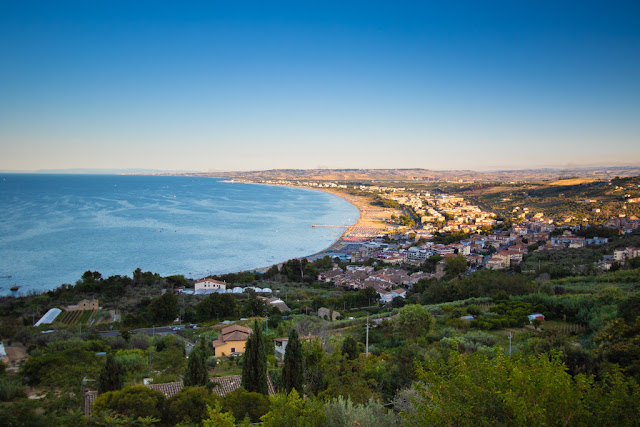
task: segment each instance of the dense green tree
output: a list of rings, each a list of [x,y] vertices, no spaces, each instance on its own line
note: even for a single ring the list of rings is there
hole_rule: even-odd
[[[433,318],[425,306],[415,304],[413,305],[406,305],[399,310],[397,317],[393,320],[394,325],[401,335],[411,340],[413,340],[428,333],[434,323]]]
[[[214,407],[220,398],[212,393],[205,387],[191,387],[185,386],[179,393],[167,400],[166,405],[166,421],[171,425],[182,423],[188,424],[193,423],[197,423],[206,418],[208,413],[207,406]]]
[[[302,399],[298,392],[294,389],[287,395],[280,393],[270,398],[271,402],[271,410],[261,418],[265,427],[322,427],[326,425],[326,419],[322,404],[317,400]]]
[[[636,321],[636,317],[640,316],[640,293],[636,293],[621,301],[618,305],[618,315],[624,319],[627,324],[632,324]]]
[[[341,347],[341,351],[349,360],[353,360],[358,356],[357,343],[355,339],[351,335],[347,335],[343,341]]]
[[[215,406],[211,407],[207,407],[208,411],[207,418],[202,420],[203,427],[235,427],[236,423],[235,417],[231,413],[222,411],[222,405],[220,402],[216,402]]]
[[[355,403],[359,404],[367,402],[371,398],[379,398],[379,394],[371,389],[376,387],[374,379],[367,375],[367,372],[364,358],[358,358],[350,360],[338,351],[323,359],[324,373],[324,377],[327,386],[325,390],[320,392],[318,396],[324,399],[335,398],[339,396],[348,397]]]
[[[267,366],[264,340],[260,326],[256,320],[254,323],[254,329],[246,343],[245,352],[243,363],[242,376],[242,387],[248,391],[260,393],[264,395],[268,395],[267,374]]]
[[[166,292],[165,294],[152,300],[148,307],[149,313],[153,322],[160,323],[167,323],[171,322],[178,317],[178,300],[177,296],[170,292]]]
[[[242,388],[238,388],[232,392],[228,393],[224,396],[222,410],[225,412],[231,412],[236,420],[241,420],[248,416],[251,422],[255,423],[259,422],[261,417],[269,411],[270,403],[269,398],[261,393],[249,392]]]
[[[165,399],[162,393],[149,387],[141,386],[131,386],[118,391],[112,391],[104,393],[98,396],[94,402],[93,407],[93,411],[99,413],[106,410],[110,410],[123,415],[129,416],[134,418],[150,416],[154,418],[161,419],[163,415]]]
[[[302,346],[297,332],[293,327],[289,333],[284,359],[284,366],[282,372],[282,380],[285,392],[288,394],[294,388],[300,392],[302,392],[304,377],[304,359]]]
[[[633,379],[626,380],[619,372],[605,378],[600,384],[593,378],[581,374],[573,377],[567,373],[564,365],[558,356],[545,354],[529,359],[507,356],[498,351],[492,359],[485,353],[463,354],[453,351],[446,360],[428,360],[418,374],[420,381],[415,385],[420,394],[414,413],[405,413],[405,422],[418,425],[526,425],[530,424],[543,425],[603,425],[631,425],[637,422],[640,410],[633,402],[640,398],[640,389]]]
[[[187,370],[184,379],[185,386],[205,386],[209,385],[209,376],[206,361],[208,354],[204,338],[201,338],[199,344],[193,348],[189,355],[189,360],[187,366]]]
[[[242,312],[245,317],[263,316],[266,314],[268,309],[264,300],[258,299],[254,293],[250,291],[247,298],[243,301],[242,306]]]
[[[121,366],[116,360],[113,352],[110,352],[107,356],[106,362],[100,373],[98,380],[98,391],[101,393],[118,390],[122,388],[124,381],[124,372]]]
[[[454,257],[450,257],[445,259],[445,272],[450,276],[454,277],[465,273],[467,269],[467,260],[461,255]]]
[[[201,302],[196,305],[196,316],[199,322],[203,322],[215,319],[223,319],[237,316],[236,315],[237,307],[236,299],[233,295],[213,293],[204,298]]]
[[[640,381],[640,316],[638,316],[634,322],[630,324],[625,323],[622,319],[618,319],[608,325],[596,335],[595,342],[599,344],[598,351],[599,357],[606,362],[619,365],[624,373],[635,377],[637,381]]]
[[[314,340],[305,341],[303,346],[305,377],[305,382],[308,394],[317,394],[326,388],[326,385],[324,369],[325,364],[323,363],[325,355],[322,345],[319,339],[312,339]]]

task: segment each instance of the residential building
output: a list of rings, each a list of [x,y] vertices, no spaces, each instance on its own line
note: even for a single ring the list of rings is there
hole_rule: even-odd
[[[218,281],[210,278],[204,278],[196,281],[195,286],[195,292],[198,293],[198,291],[211,291],[226,290],[226,282],[222,281]]]
[[[285,360],[284,359],[285,354],[286,350],[286,347],[288,343],[288,338],[276,338],[278,339],[274,339],[274,344],[275,356],[276,360],[281,361]]]
[[[252,329],[236,325],[232,325],[223,329],[222,329],[217,339],[212,342],[212,345],[215,357],[227,356],[236,353],[244,353],[247,340],[249,336],[253,333]]]

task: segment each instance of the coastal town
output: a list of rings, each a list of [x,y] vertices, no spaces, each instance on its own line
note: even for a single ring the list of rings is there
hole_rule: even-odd
[[[262,180],[262,184],[313,188],[339,195],[360,209],[360,218],[357,223],[349,227],[337,242],[326,250],[308,257],[312,261],[326,257],[355,264],[369,263],[369,266],[348,266],[345,270],[337,268],[319,275],[319,280],[350,289],[375,288],[383,300],[392,298],[394,286],[408,288],[422,279],[439,279],[444,276],[447,260],[462,258],[468,275],[480,269],[523,271],[520,267],[526,255],[534,251],[551,251],[569,248],[574,249],[607,244],[609,239],[605,236],[586,237],[579,232],[592,226],[588,223],[568,223],[567,218],[553,218],[524,206],[515,206],[509,219],[470,203],[459,195],[442,193],[434,194],[427,191],[412,191],[404,186],[359,185],[355,186],[333,182],[273,180]],[[640,219],[634,215],[619,214],[606,220],[599,228],[613,235],[631,234],[640,227]],[[594,266],[603,272],[624,264],[626,260],[640,255],[640,248],[629,247],[617,249],[596,262]],[[399,266],[423,266],[427,260],[431,260],[432,271],[417,271],[410,273]],[[381,270],[372,268],[372,262],[389,266]],[[623,191],[638,191],[639,185],[634,183]],[[636,203],[637,199],[625,194],[626,203]],[[371,201],[373,196],[385,206],[375,206]],[[453,240],[449,243],[436,243],[434,237],[438,240]],[[446,235],[449,239],[438,239]],[[348,190],[355,190],[357,196]]]
[[[428,188],[408,182],[369,184],[351,182],[268,180],[259,183],[322,190],[343,198],[358,208],[361,216],[355,224],[315,224],[311,226],[345,228],[341,237],[326,250],[258,269],[196,278],[179,275],[165,277],[137,268],[131,276],[102,277],[98,271],[86,271],[75,285],[66,285],[40,294],[3,298],[0,355],[6,374],[0,377],[0,414],[20,426],[14,411],[19,408],[34,423],[41,423],[40,408],[60,401],[66,410],[46,409],[61,425],[76,416],[78,425],[109,425],[111,414],[126,424],[149,417],[166,426],[195,419],[216,422],[223,418],[256,422],[283,417],[278,401],[294,404],[299,389],[306,405],[319,404],[315,426],[341,425],[331,407],[348,414],[353,406],[367,414],[383,413],[383,425],[405,425],[417,413],[424,420],[434,420],[407,396],[431,399],[418,385],[422,380],[446,388],[452,385],[412,366],[428,366],[435,372],[460,369],[452,357],[464,358],[481,378],[498,376],[493,360],[514,367],[500,388],[508,391],[517,371],[544,370],[560,392],[582,398],[595,389],[599,417],[610,416],[610,399],[637,400],[636,329],[638,272],[640,267],[640,221],[635,214],[638,178],[626,178],[612,182],[562,184],[563,197],[596,207],[567,216],[546,208],[547,198],[512,201],[499,211],[486,208],[479,197],[437,183]],[[617,383],[595,382],[595,373],[611,371]],[[556,364],[548,367],[547,349],[560,352]],[[511,187],[491,199],[514,199]],[[125,404],[145,395],[149,403]],[[628,411],[619,409],[617,418],[628,421]],[[588,201],[581,198],[585,188],[593,194]],[[591,414],[582,402],[577,406],[583,414]],[[181,411],[186,401],[194,407],[187,412]],[[46,394],[52,387],[65,393]],[[593,382],[586,390],[579,381]]]

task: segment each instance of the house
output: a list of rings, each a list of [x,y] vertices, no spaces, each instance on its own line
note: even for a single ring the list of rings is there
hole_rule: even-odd
[[[66,311],[78,311],[93,310],[97,310],[99,309],[98,300],[96,299],[88,300],[84,299],[86,300],[80,300],[76,305],[72,305],[68,306]]]
[[[527,316],[529,320],[530,323],[532,323],[534,319],[539,319],[537,320],[543,321],[545,320],[545,316],[543,314],[539,313],[534,313]]]
[[[286,350],[286,347],[288,343],[288,338],[276,338],[278,339],[274,339],[274,344],[275,356],[276,360],[281,361],[283,361]]]
[[[221,331],[217,339],[212,342],[212,345],[215,357],[220,357],[237,353],[244,353],[247,340],[249,336],[253,333],[252,329],[236,325],[231,325],[221,330]]]
[[[263,301],[267,304],[269,304],[277,308],[282,313],[290,312],[291,310],[284,301],[279,298],[273,297],[269,298],[260,296],[257,296],[257,298]]]
[[[226,290],[226,282],[222,281],[218,281],[213,279],[208,278],[204,278],[199,280],[195,282],[195,293],[211,291]]]
[[[393,296],[392,292],[387,291],[383,289],[377,289],[377,292],[380,297],[380,300],[384,303],[391,302],[393,298]]]
[[[336,311],[331,310],[328,308],[323,307],[319,309],[318,310],[318,317],[324,319],[333,321],[340,317],[341,317],[340,313]]]
[[[328,283],[332,282],[335,278],[342,276],[344,274],[343,270],[339,268],[336,268],[332,270],[324,273],[319,274],[318,279],[318,281],[322,281]]]
[[[399,288],[395,289],[394,289],[391,291],[392,295],[392,299],[397,297],[406,298],[406,290]]]

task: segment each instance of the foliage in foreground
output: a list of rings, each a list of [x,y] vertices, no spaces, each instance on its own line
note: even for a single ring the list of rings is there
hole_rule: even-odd
[[[507,357],[499,351],[493,359],[482,353],[464,354],[452,351],[447,361],[431,361],[418,371],[420,382],[416,384],[420,397],[416,402],[415,412],[405,414],[405,421],[419,425],[465,425],[471,423],[478,425],[494,425],[498,424],[515,425],[574,425],[578,424],[601,425],[633,425],[640,417],[638,403],[640,388],[634,379],[625,379],[621,373],[615,370],[605,375],[601,382],[596,382],[594,377],[580,374],[573,377],[566,372],[566,368],[557,355],[545,354],[528,359]]]

